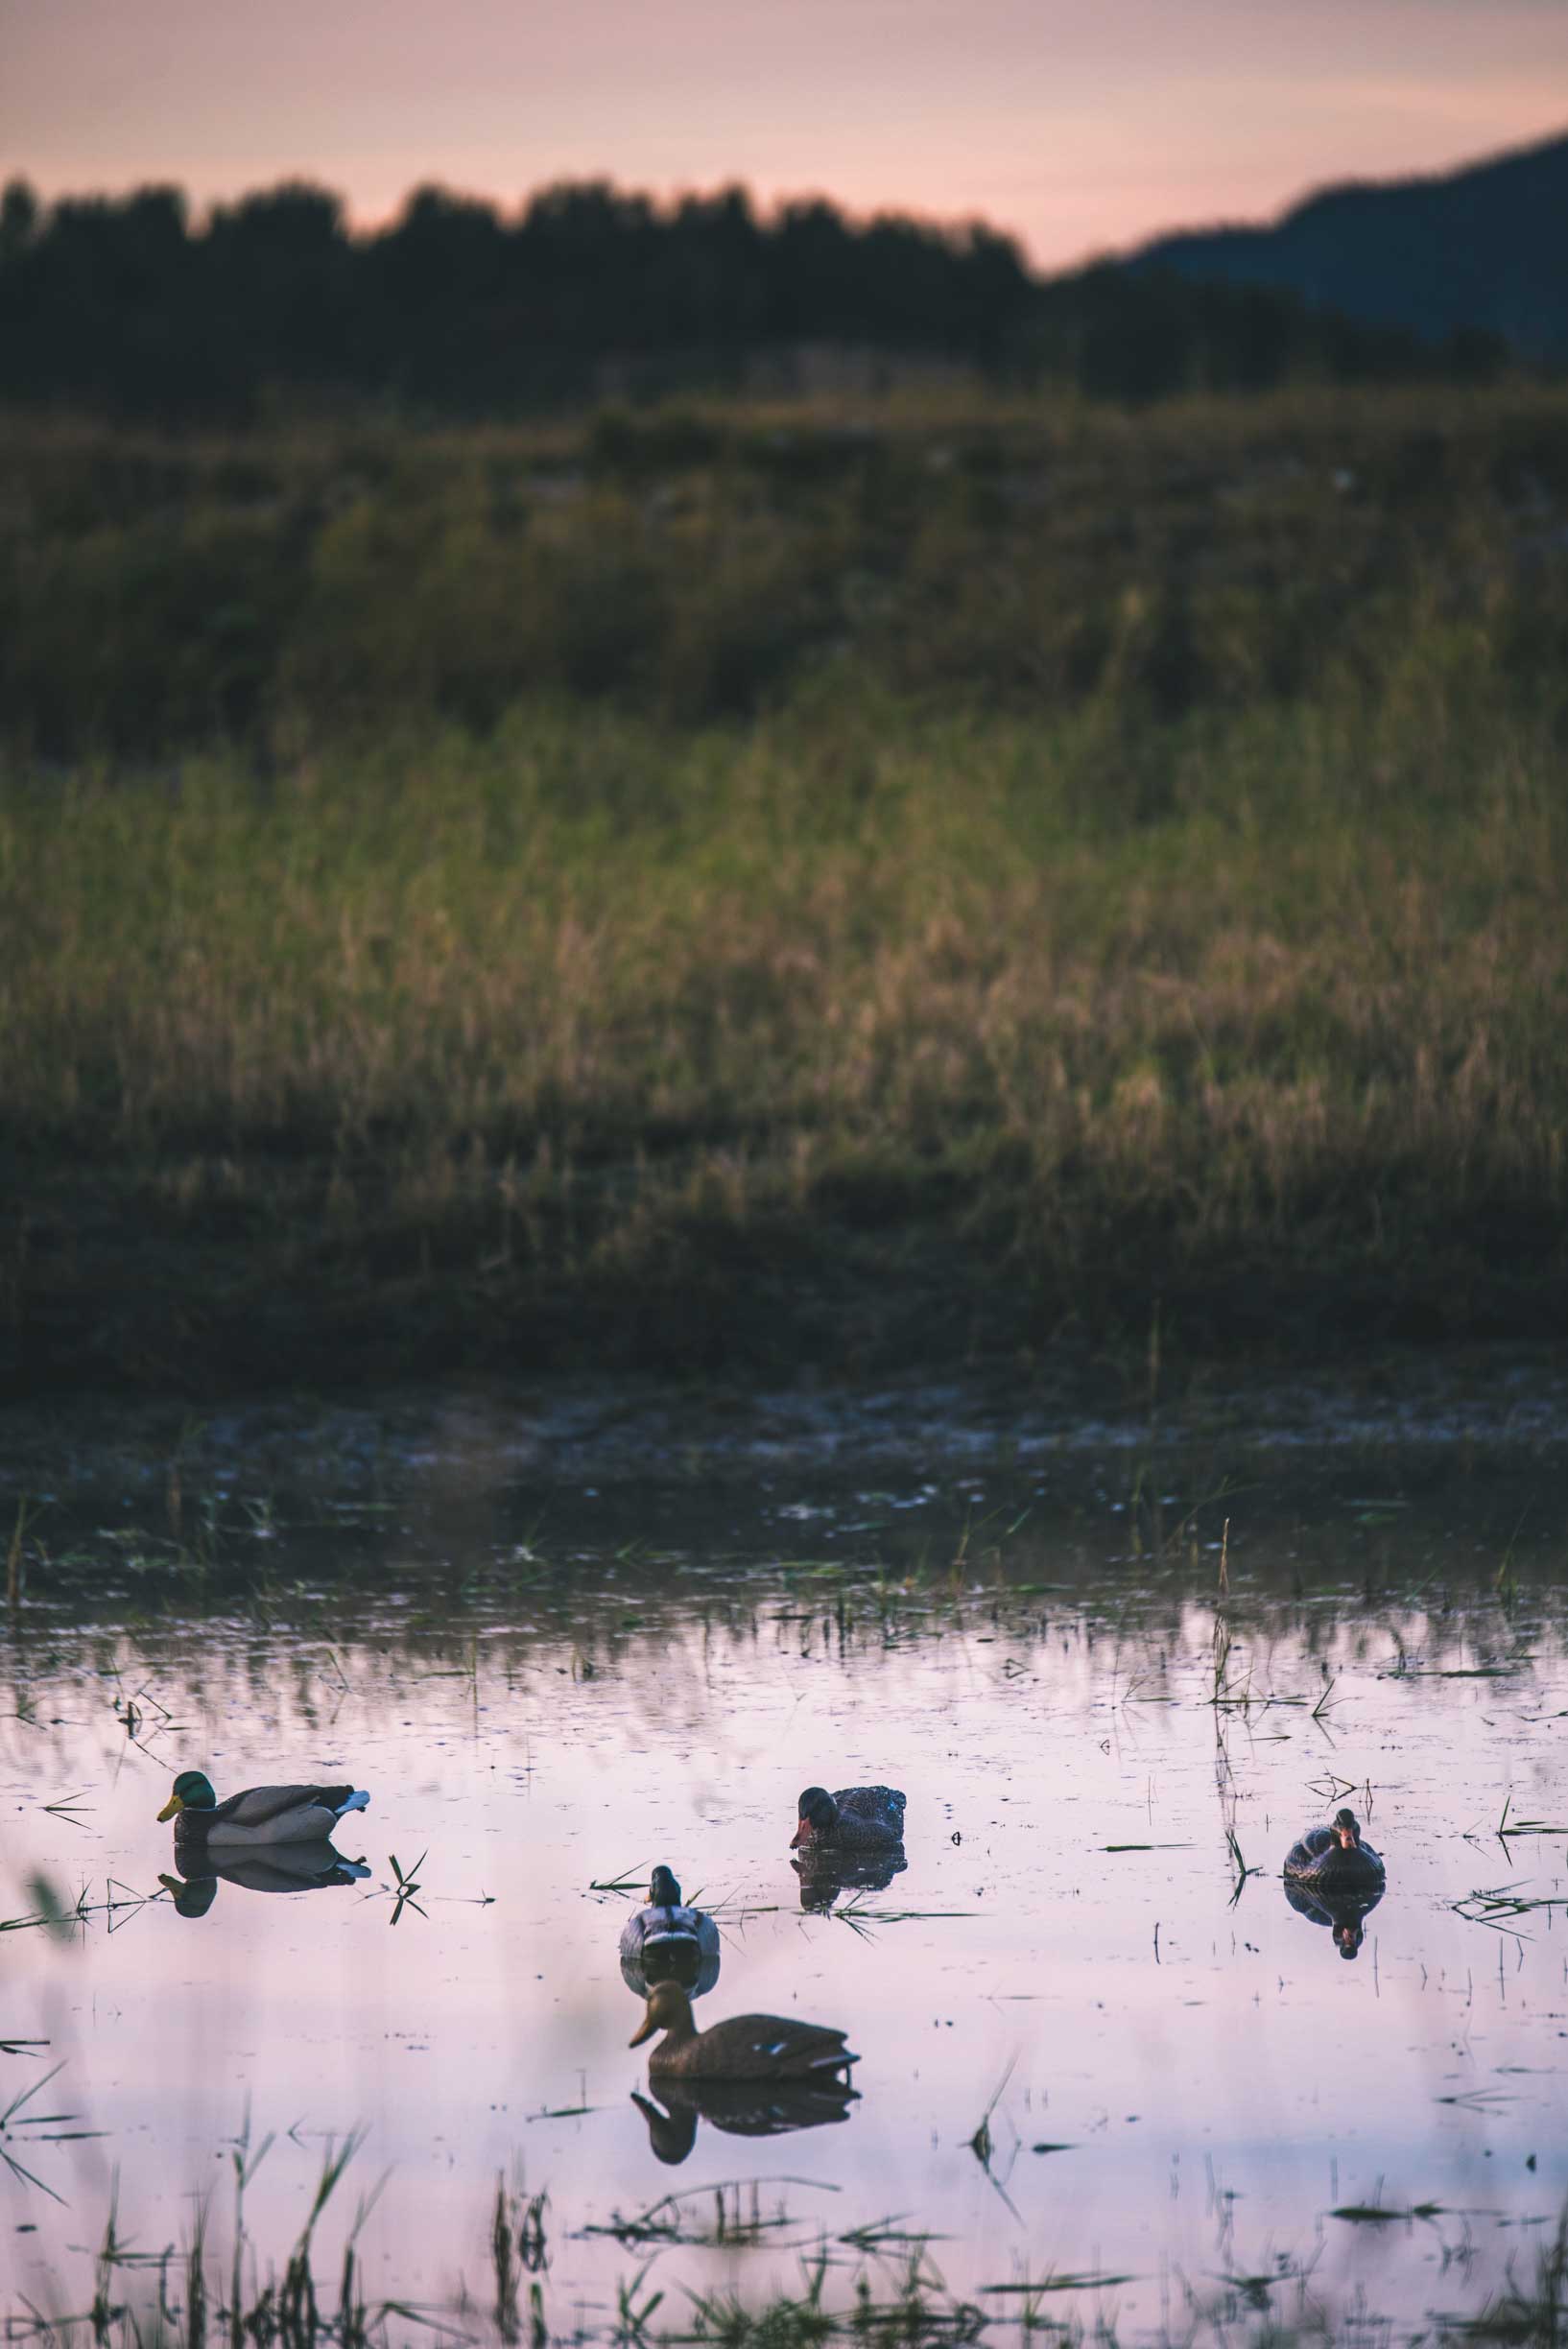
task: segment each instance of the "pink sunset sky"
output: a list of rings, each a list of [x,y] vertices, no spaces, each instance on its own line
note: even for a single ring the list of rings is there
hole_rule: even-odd
[[[24,173],[45,196],[178,179],[200,203],[293,174],[344,191],[358,221],[385,219],[416,181],[431,178],[511,204],[553,178],[604,175],[661,193],[742,179],[761,200],[820,191],[858,212],[887,206],[944,217],[981,215],[1017,233],[1038,263],[1057,266],[1176,225],[1267,216],[1311,186],[1345,176],[1381,177],[1451,165],[1568,127],[1568,0],[0,0],[0,174]]]

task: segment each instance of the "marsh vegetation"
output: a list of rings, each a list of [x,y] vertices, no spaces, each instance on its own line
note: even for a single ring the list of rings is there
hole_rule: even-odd
[[[1196,1359],[1223,1344],[1305,1355],[1351,1340],[1555,1331],[1568,1297],[1564,740],[1568,730],[1568,414],[1554,394],[1317,394],[1122,413],[968,398],[866,410],[664,410],[423,436],[346,423],[176,442],[87,425],[12,426],[0,464],[4,1159],[16,1207],[2,1235],[8,1382],[198,1387],[406,1370],[599,1366],[850,1371],[974,1356]]]

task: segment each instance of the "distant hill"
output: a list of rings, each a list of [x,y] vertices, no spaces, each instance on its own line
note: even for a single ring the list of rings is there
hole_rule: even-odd
[[[1414,331],[1434,344],[1471,329],[1498,336],[1533,360],[1568,361],[1568,135],[1439,176],[1384,183],[1349,182],[1315,192],[1269,227],[1220,227],[1162,237],[1140,250],[1127,266],[1138,274],[1164,270],[1193,280],[1276,289],[1353,319]]]

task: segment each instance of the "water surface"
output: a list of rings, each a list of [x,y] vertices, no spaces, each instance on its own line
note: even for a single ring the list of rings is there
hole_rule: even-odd
[[[531,2240],[543,2319],[557,2336],[626,2329],[620,2290],[667,2293],[651,2330],[690,2330],[690,2291],[796,2290],[804,2258],[828,2245],[832,2295],[864,2268],[891,2290],[923,2236],[929,2271],[1007,2326],[1026,2305],[1041,2315],[1152,2340],[1228,2318],[1419,2332],[1525,2283],[1568,2195],[1568,1910],[1478,1905],[1482,1891],[1560,1905],[1568,1893],[1561,1757],[1568,1708],[1556,1454],[1463,1464],[1384,1450],[1290,1478],[1265,1461],[1200,1491],[1192,1460],[946,1459],[796,1474],[778,1463],[547,1486],[513,1461],[484,1472],[437,1445],[419,1461],[296,1491],[249,1487],[243,1463],[206,1488],[62,1491],[9,1626],[0,1745],[6,1914],[83,1904],[82,1921],[5,1935],[0,2107],[59,2067],[0,2127],[0,2221],[11,2310],[83,2311],[107,2210],[136,2255],[187,2242],[201,2207],[226,2260],[238,2139],[250,2146],[247,2271],[259,2290],[303,2224],[327,2147],[365,2132],[317,2236],[324,2272],[376,2185],[359,2238],[369,2292],[480,2338],[494,2328],[491,2212],[544,2195]],[[841,2026],[862,2056],[847,2116],[768,2136],[653,2101],[616,1946],[632,1896],[600,1887],[666,1861],[723,1922],[723,1965],[698,2019],[761,2008]],[[176,1906],[170,1832],[154,1823],[176,1769],[196,1762],[224,1792],[267,1779],[351,1777],[373,1800],[337,1838],[369,1878],[280,1894],[231,1881]],[[801,1883],[788,1850],[799,1787],[889,1778],[909,1792],[907,1865],[878,1890]],[[1348,1800],[1390,1872],[1352,1954],[1287,1901],[1278,1870],[1290,1842]],[[614,2228],[676,2193],[678,2235],[712,2234],[721,2182],[740,2181],[739,2212],[782,2220],[737,2243]],[[128,2304],[155,2271],[116,2269]]]

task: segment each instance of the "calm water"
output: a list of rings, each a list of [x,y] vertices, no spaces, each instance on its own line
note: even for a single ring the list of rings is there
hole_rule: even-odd
[[[248,2128],[255,2165],[246,2202],[248,2278],[259,2289],[305,2219],[328,2141],[365,2132],[317,2239],[329,2275],[358,2203],[382,2186],[360,2232],[371,2298],[398,2299],[482,2339],[490,2328],[496,2180],[545,2199],[536,2283],[556,2335],[611,2331],[618,2296],[650,2259],[653,2326],[690,2329],[685,2289],[796,2288],[821,2240],[845,2297],[858,2267],[895,2290],[909,2242],[843,2240],[884,2223],[932,2239],[928,2261],[1008,2328],[1023,2304],[988,2287],[1090,2279],[1051,2291],[1040,2312],[1152,2339],[1260,2311],[1337,2328],[1388,2320],[1399,2338],[1524,2282],[1568,2197],[1568,1908],[1536,1906],[1484,1921],[1472,1895],[1509,1886],[1527,1900],[1566,1899],[1561,1455],[1459,1464],[1384,1451],[1304,1472],[1287,1488],[1266,1461],[1200,1490],[1192,1462],[961,1463],[937,1453],[872,1481],[774,1464],[725,1475],[545,1484],[513,1460],[361,1464],[335,1489],[250,1490],[243,1464],[175,1490],[149,1479],[53,1497],[0,1660],[0,1908],[17,1917],[84,1898],[85,1922],[0,1937],[0,2256],[8,2312],[86,2308],[115,2180],[120,2239],[143,2258],[188,2240],[200,2206],[224,2261],[233,2235],[233,2142]],[[862,2056],[847,2118],[776,2136],[653,2107],[616,1956],[633,1902],[596,1886],[666,1863],[719,1913],[725,1947],[699,2022],[755,2008],[845,2029]],[[367,1880],[278,1894],[222,1881],[203,1913],[180,1914],[156,1821],[174,1773],[195,1763],[220,1791],[282,1777],[351,1778],[373,1797],[338,1832]],[[790,1864],[796,1795],[804,1783],[889,1779],[909,1792],[907,1865],[884,1889],[805,1887]],[[1347,1962],[1324,1925],[1296,1913],[1279,1863],[1343,1799],[1389,1861],[1389,1889]],[[594,2231],[677,2195],[691,2236],[712,2232],[721,2181],[786,2222],[741,2245]],[[122,2265],[116,2295],[152,2299],[156,2271]]]

